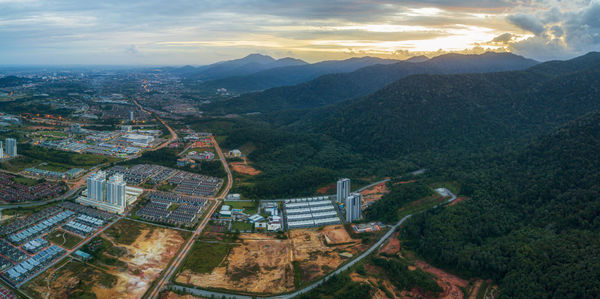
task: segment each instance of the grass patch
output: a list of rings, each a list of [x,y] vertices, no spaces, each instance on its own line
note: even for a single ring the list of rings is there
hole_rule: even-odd
[[[121,219],[104,232],[105,234],[111,238],[117,243],[120,244],[131,245],[138,237],[144,229],[153,230],[154,227],[149,225],[138,222],[125,219]]]
[[[209,273],[223,261],[235,245],[223,243],[209,243],[198,241],[195,243],[185,259],[181,268],[181,271],[189,270],[192,272],[200,274],[205,273]]]
[[[179,204],[173,203],[172,205],[171,203],[171,207],[170,205],[168,209],[170,211],[172,211],[176,210],[179,206]]]
[[[13,177],[12,180],[17,183],[29,186],[33,186],[37,185],[40,181],[39,180],[25,177],[15,176],[17,177]]]
[[[53,232],[49,233],[46,237],[47,240],[57,245],[64,247],[68,249],[72,249],[73,248],[83,241],[83,239],[77,236],[67,232],[65,232],[61,230],[54,230]]]
[[[234,231],[250,231],[253,229],[253,225],[250,223],[243,221],[234,221],[233,223],[232,221],[232,226],[231,230]]]
[[[248,200],[249,201],[224,201],[225,206],[226,205],[230,205],[233,209],[244,209],[244,213],[249,214],[253,214],[257,213],[258,209],[256,203],[256,202]]]
[[[176,185],[172,185],[167,183],[166,183],[159,185],[156,190],[168,192],[171,191],[176,188]]]

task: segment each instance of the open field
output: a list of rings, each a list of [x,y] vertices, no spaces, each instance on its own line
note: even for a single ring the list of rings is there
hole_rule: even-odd
[[[77,236],[67,232],[58,229],[46,235],[46,239],[51,242],[62,247],[69,249],[71,249],[83,241],[83,239]]]
[[[199,257],[204,253],[211,255],[218,250],[218,263],[212,262],[211,268],[204,266],[185,266],[176,278],[176,282],[206,288],[226,289],[240,292],[258,294],[276,294],[290,291],[332,271],[348,259],[348,256],[356,255],[360,251],[366,249],[366,245],[362,245],[359,241],[350,239],[343,226],[339,225],[320,230],[312,229],[291,230],[288,234],[288,239],[277,239],[271,236],[262,234],[240,234],[238,242],[225,244],[221,242],[218,246],[225,246],[231,250],[224,256],[225,248],[216,250],[216,243],[196,242],[194,250]],[[347,244],[341,245],[326,245],[325,240],[325,233]]]
[[[123,219],[114,225],[99,237],[92,241],[82,249],[93,255],[92,259],[84,264],[77,261],[69,261],[56,265],[26,285],[25,289],[34,298],[64,298],[68,297],[103,298],[141,298],[151,284],[168,264],[183,243],[186,236],[182,232]]]

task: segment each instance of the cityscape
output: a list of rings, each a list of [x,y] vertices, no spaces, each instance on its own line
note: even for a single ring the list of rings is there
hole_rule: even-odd
[[[359,1],[355,0],[305,1],[48,1],[0,1],[0,299],[106,298],[145,299],[193,299],[197,298],[260,299],[400,299],[600,298],[600,1],[494,1]]]

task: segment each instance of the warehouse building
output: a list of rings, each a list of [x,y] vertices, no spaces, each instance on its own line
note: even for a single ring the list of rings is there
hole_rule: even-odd
[[[301,228],[325,226],[326,225],[339,224],[341,221],[333,204],[326,196],[321,197],[302,198],[294,199],[289,199],[284,202],[284,213],[287,226],[287,229]]]

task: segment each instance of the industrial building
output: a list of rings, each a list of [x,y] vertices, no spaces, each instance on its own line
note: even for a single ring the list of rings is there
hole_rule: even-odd
[[[146,147],[150,145],[154,140],[154,137],[149,135],[145,135],[139,134],[132,133],[122,136],[123,140],[132,144],[135,146],[142,146]]]
[[[351,193],[346,199],[345,206],[346,218],[346,222],[352,222],[358,220],[362,217],[361,209],[362,203],[362,195],[359,193]]]
[[[336,200],[338,204],[346,203],[345,202],[346,198],[349,196],[350,192],[350,179],[346,178],[344,178],[337,181],[337,189]]]
[[[325,196],[320,197],[302,198],[285,200],[284,205],[284,213],[287,225],[287,229],[317,227],[327,225],[338,224],[341,222],[338,214],[333,204],[329,198]]]

